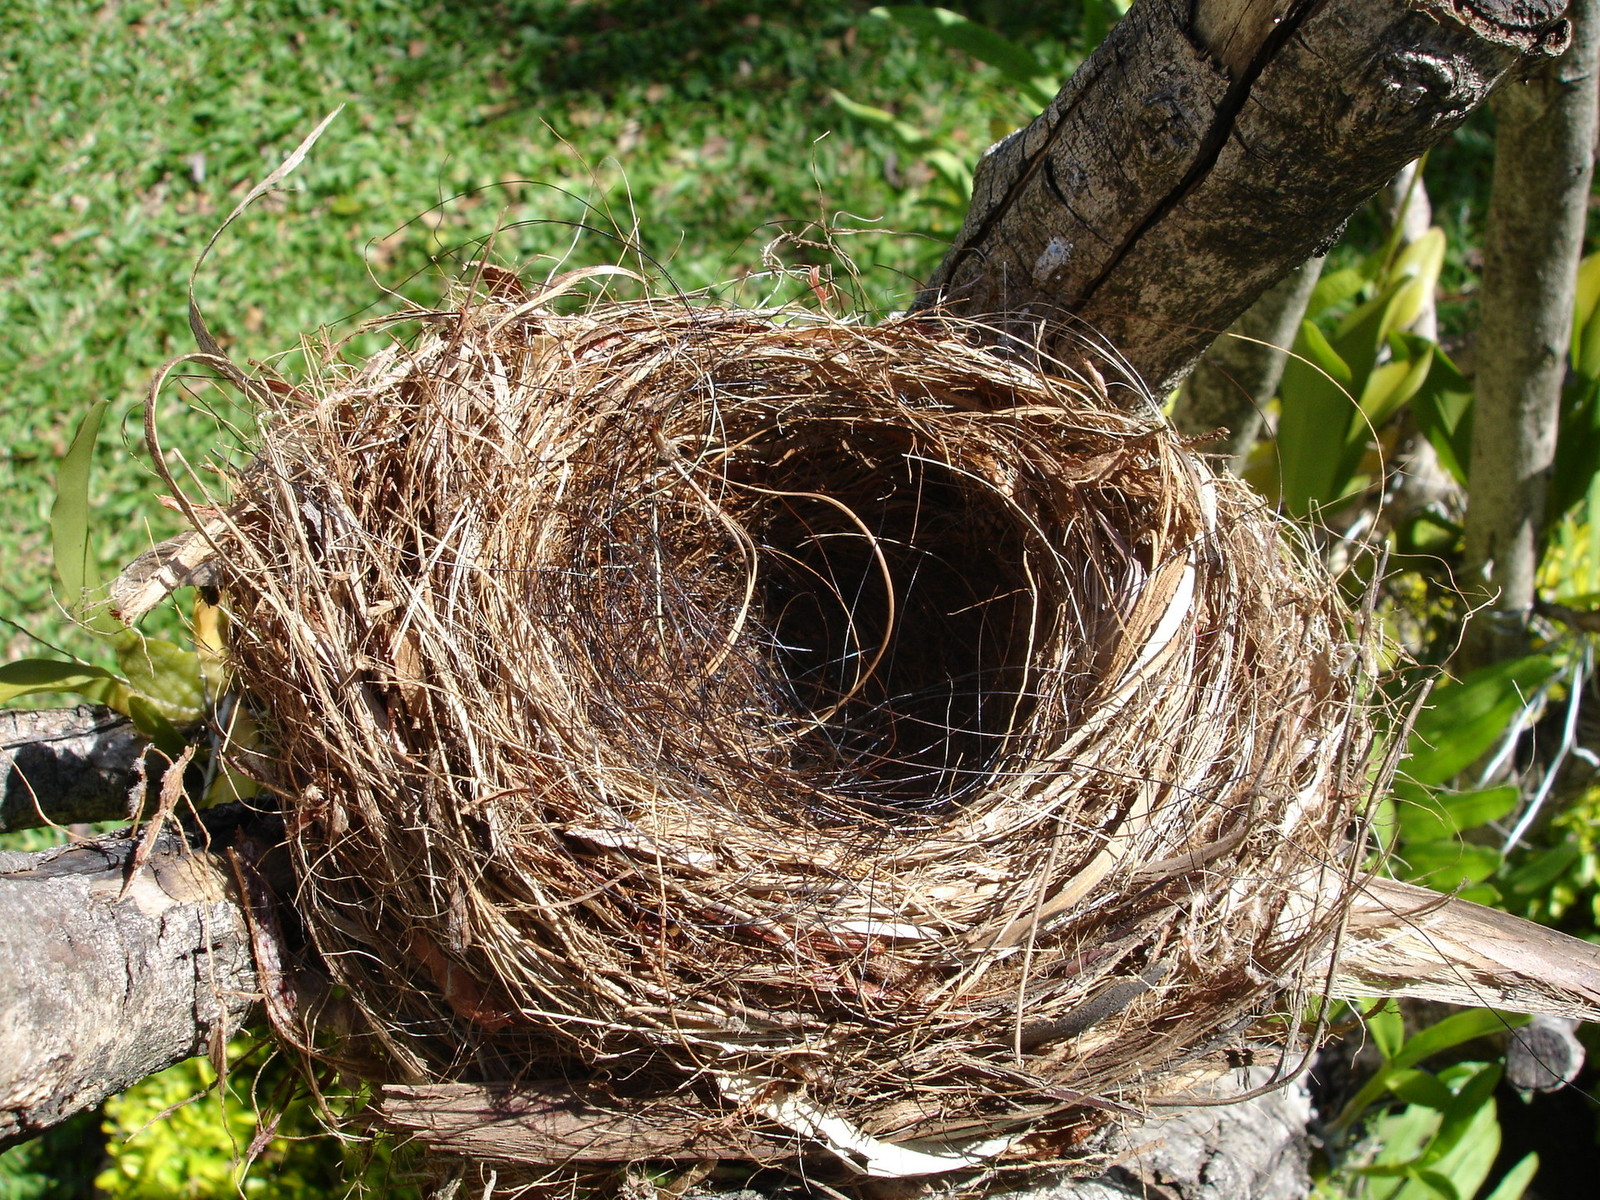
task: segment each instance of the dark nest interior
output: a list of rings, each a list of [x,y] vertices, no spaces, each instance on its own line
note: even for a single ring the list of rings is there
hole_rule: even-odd
[[[1360,849],[1351,828],[1367,790],[1366,644],[1332,587],[1244,486],[1213,473],[1152,411],[1124,412],[1098,390],[976,348],[958,325],[905,318],[870,328],[816,317],[636,302],[558,315],[539,296],[501,292],[390,319],[391,348],[357,364],[324,358],[311,384],[265,388],[259,454],[207,521],[231,618],[231,668],[265,732],[264,782],[283,806],[307,935],[360,1018],[319,1042],[379,1084],[564,1082],[621,1105],[663,1101],[709,1125],[834,1154],[859,1171],[907,1174],[1060,1152],[1047,1133],[1082,1112],[1171,1090],[1265,1022],[1293,1043],[1307,996],[1320,990]]]

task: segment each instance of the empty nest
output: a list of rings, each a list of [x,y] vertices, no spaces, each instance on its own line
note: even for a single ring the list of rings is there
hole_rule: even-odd
[[[807,316],[640,302],[569,312],[506,287],[389,320],[390,348],[356,364],[325,357],[310,383],[264,389],[260,453],[209,526],[232,619],[233,675],[261,721],[299,879],[295,903],[324,966],[361,1015],[344,1039],[379,1082],[568,1080],[620,1101],[660,1096],[720,1127],[777,1131],[869,1169],[884,1146],[963,1162],[1054,1153],[1038,1133],[1089,1107],[1135,1103],[1267,1021],[1288,1038],[1322,979],[1348,892],[1370,735],[1361,679],[1364,648],[1332,586],[1244,485],[1214,473],[1152,410],[1129,412],[1096,387],[976,348],[956,324],[906,318],[871,327]]]

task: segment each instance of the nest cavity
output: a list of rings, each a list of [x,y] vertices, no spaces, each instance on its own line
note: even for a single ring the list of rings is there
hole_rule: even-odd
[[[1343,911],[1369,736],[1358,683],[1361,649],[1333,588],[1243,485],[1214,473],[1153,411],[1131,414],[1094,387],[975,348],[956,325],[902,318],[871,328],[812,317],[637,303],[559,315],[533,298],[478,298],[390,322],[391,347],[357,364],[326,360],[309,383],[272,389],[256,463],[238,478],[219,538],[236,676],[262,721],[298,873],[297,907],[322,961],[359,1011],[369,1074],[396,1082],[579,1079],[620,1092],[669,1094],[722,1120],[788,1124],[828,1140],[819,1113],[891,1141],[1023,1125],[1094,1099],[1136,1100],[1174,1071],[1274,1013],[1294,1024]]]

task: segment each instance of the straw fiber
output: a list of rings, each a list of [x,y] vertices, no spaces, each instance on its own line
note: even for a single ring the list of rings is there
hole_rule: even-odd
[[[710,1123],[821,1146],[873,1174],[1045,1152],[1036,1130],[1143,1098],[1196,1060],[1272,1023],[1289,1040],[1345,910],[1369,741],[1359,636],[1326,579],[1243,485],[1215,474],[1159,417],[1111,404],[1102,388],[977,349],[955,324],[901,318],[870,328],[810,315],[635,302],[559,314],[545,296],[501,289],[390,320],[391,348],[359,363],[324,362],[312,383],[264,390],[261,445],[211,529],[232,622],[231,665],[260,719],[298,873],[296,905],[324,966],[362,1015],[346,1042],[382,1083],[569,1081],[621,1103],[663,1098]]]

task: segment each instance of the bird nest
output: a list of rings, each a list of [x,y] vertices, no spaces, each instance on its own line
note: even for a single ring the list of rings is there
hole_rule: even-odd
[[[905,317],[870,328],[818,317],[639,302],[571,311],[506,289],[389,320],[390,348],[354,364],[326,360],[308,384],[267,387],[258,455],[209,529],[230,611],[233,676],[259,717],[299,879],[295,904],[323,965],[356,1008],[366,1075],[391,1083],[562,1081],[623,1104],[662,1098],[705,1125],[832,1151],[859,1170],[902,1175],[1042,1152],[1027,1137],[1083,1107],[1133,1103],[1255,1023],[1295,1025],[1325,971],[1347,897],[1370,735],[1360,672],[1364,647],[1333,587],[1245,486],[1214,473],[1153,411],[1128,412],[1095,387],[976,348],[957,325]]]

